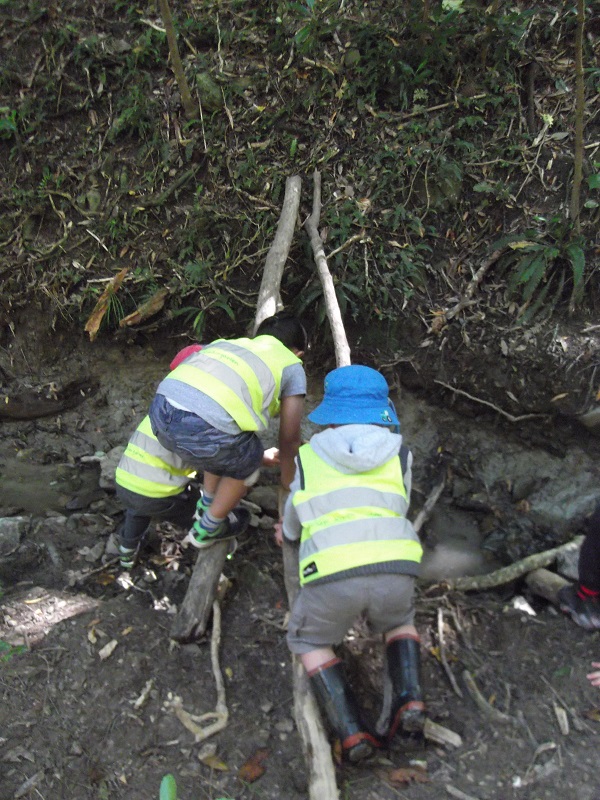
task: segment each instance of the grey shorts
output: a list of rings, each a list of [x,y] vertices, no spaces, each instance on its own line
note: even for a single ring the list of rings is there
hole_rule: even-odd
[[[415,578],[407,575],[391,574],[376,574],[356,577],[302,587],[293,605],[288,626],[287,641],[291,652],[301,655],[316,649],[339,644],[358,617],[364,613],[374,633],[384,633],[396,627],[414,624],[414,594]]]

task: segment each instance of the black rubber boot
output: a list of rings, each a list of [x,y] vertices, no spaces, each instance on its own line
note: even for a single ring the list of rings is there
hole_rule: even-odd
[[[338,658],[327,663],[309,675],[311,684],[321,711],[326,717],[334,733],[341,740],[343,757],[352,762],[356,762],[371,756],[375,748],[380,747],[380,741],[368,731],[362,720],[357,703],[344,678],[342,663]]]
[[[411,636],[403,636],[395,639],[388,643],[386,650],[388,672],[392,686],[391,722],[388,737],[391,740],[399,729],[408,734],[422,732],[425,721],[425,709],[420,682],[420,640]]]

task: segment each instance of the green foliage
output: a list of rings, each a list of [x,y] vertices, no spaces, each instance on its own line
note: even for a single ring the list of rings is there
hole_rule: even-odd
[[[546,230],[542,232],[531,230],[501,238],[492,244],[491,250],[507,248],[508,252],[499,259],[499,267],[508,274],[507,288],[509,295],[520,299],[519,322],[525,324],[542,311],[549,313],[562,299],[566,288],[570,290],[569,309],[571,314],[583,299],[585,283],[585,242],[581,236],[573,237],[569,226],[560,218],[554,217],[548,223]]]
[[[600,196],[598,193],[600,189],[600,172],[596,172],[587,177],[588,190],[594,194],[584,204],[584,208],[594,209],[600,207]],[[598,170],[600,167],[600,162],[593,162],[594,169]]]
[[[149,76],[143,72],[133,73],[132,79],[124,91],[119,94],[116,106],[116,117],[111,128],[109,138],[113,140],[122,135],[135,136],[144,139],[155,134],[157,122],[160,115],[160,110],[157,100],[152,94]]]
[[[7,662],[15,656],[21,653],[26,652],[27,648],[23,645],[12,645],[0,639],[0,665]],[[0,588],[0,597],[2,596],[1,587]]]
[[[17,111],[11,108],[5,106],[0,108],[0,139],[11,139],[17,132]]]
[[[235,321],[236,317],[234,312],[225,296],[217,291],[213,297],[207,301],[205,305],[199,309],[193,306],[187,306],[175,310],[172,313],[173,318],[183,316],[186,325],[190,325],[195,336],[199,341],[203,338],[208,318],[208,312],[212,309],[220,309],[226,313],[230,320]]]

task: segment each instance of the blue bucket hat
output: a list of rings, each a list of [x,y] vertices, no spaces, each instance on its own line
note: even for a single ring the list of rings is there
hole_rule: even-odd
[[[395,410],[388,396],[388,386],[384,377],[378,372],[370,367],[355,365],[336,368],[325,377],[323,401],[308,415],[308,420],[320,425],[373,424],[397,427],[399,423]]]

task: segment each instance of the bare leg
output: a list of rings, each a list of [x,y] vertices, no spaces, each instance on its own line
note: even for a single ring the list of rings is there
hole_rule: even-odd
[[[203,489],[206,493],[212,497],[214,497],[216,493],[218,485],[222,477],[204,471],[203,478]]]
[[[300,659],[306,671],[310,674],[328,662],[336,658],[335,654],[332,648],[328,647],[316,649],[300,656]]]
[[[418,638],[418,633],[416,629],[413,625],[404,625],[395,628],[385,633],[385,642],[387,643],[398,637],[403,637],[410,636]]]
[[[209,486],[214,485],[216,489],[213,502],[210,507],[210,515],[217,519],[224,519],[246,494],[248,488],[245,484],[244,479],[240,480],[227,477],[220,477],[208,474],[209,482],[207,489],[210,494]],[[215,478],[217,479],[215,483],[210,484]],[[205,481],[208,476],[205,472]]]

